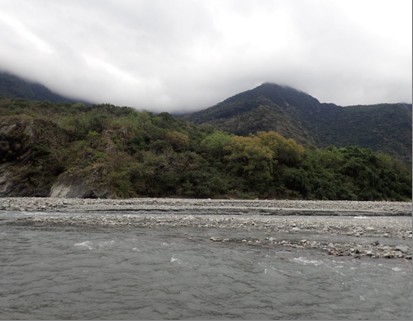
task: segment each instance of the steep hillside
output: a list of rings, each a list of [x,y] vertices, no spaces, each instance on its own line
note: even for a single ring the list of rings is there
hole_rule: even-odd
[[[38,196],[100,198],[156,197],[277,198],[376,200],[411,200],[411,173],[405,165],[387,155],[356,147],[316,149],[310,148],[306,149],[291,139],[287,139],[274,131],[261,132],[251,136],[238,136],[220,131],[207,126],[196,126],[175,118],[167,113],[154,114],[147,112],[139,112],[131,108],[108,105],[59,104],[42,101],[15,100],[0,98],[0,196]]]
[[[12,116],[10,117],[0,117],[0,196],[48,196],[50,189],[56,178],[64,170],[65,158],[66,156],[65,149],[69,140],[65,132],[54,123],[43,119],[24,116]]]
[[[0,71],[0,96],[7,98],[18,98],[32,100],[41,100],[53,102],[74,102],[75,100],[67,98],[52,92],[46,87],[38,83],[31,82],[18,77],[11,74]]]
[[[412,133],[412,106],[408,104],[383,104],[379,105],[343,107],[332,104],[321,103],[312,96],[289,87],[281,86],[275,84],[265,83],[257,88],[238,94],[208,109],[182,116],[183,118],[196,124],[212,124],[223,130],[240,135],[246,135],[262,131],[274,130],[286,137],[294,139],[298,142],[307,146],[312,145],[323,147],[330,145],[341,146],[355,145],[389,153],[397,157],[407,163],[411,163]]]
[[[342,146],[355,145],[369,148],[391,154],[408,164],[412,163],[412,104],[394,104],[363,105],[347,107],[343,107],[341,112],[336,119],[332,119],[329,125],[320,130],[322,137],[319,141],[319,146],[324,146],[331,145]]]
[[[191,114],[183,116],[183,118],[197,124],[207,123],[212,124],[226,131],[240,135],[246,135],[262,131],[273,130],[278,132],[284,136],[293,138],[300,143],[306,144],[315,142],[305,115],[321,112],[325,109],[316,99],[306,94],[289,87],[284,87],[266,83],[252,90],[241,93],[229,98],[213,107]]]

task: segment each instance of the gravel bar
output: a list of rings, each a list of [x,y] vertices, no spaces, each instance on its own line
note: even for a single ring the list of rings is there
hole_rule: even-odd
[[[234,215],[254,212],[263,215],[301,215],[352,216],[356,215],[375,216],[412,216],[412,204],[408,202],[332,201],[277,200],[237,200],[203,199],[154,198],[116,199],[76,199],[54,198],[0,198],[0,210],[9,211],[80,212],[125,212],[162,213],[187,214],[195,211],[199,214],[213,214],[217,212]]]
[[[116,200],[112,199],[73,199],[51,198],[0,198],[0,211],[17,212],[24,214],[11,224],[35,226],[60,226],[94,228],[98,227],[145,228],[190,228],[183,237],[191,238],[191,229],[196,228],[209,229],[216,234],[206,241],[217,243],[238,243],[247,246],[265,246],[292,250],[294,248],[323,251],[329,255],[385,259],[412,259],[412,204],[408,202],[376,202],[277,200],[233,200],[145,198]],[[242,237],[234,237],[230,231],[239,231]]]

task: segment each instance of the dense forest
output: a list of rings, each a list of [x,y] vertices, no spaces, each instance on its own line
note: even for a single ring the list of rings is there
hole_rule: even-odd
[[[91,190],[82,197],[128,198],[133,197],[255,198],[342,199],[351,200],[411,200],[411,170],[403,163],[386,154],[354,146],[349,147],[305,148],[292,139],[286,138],[273,131],[265,131],[246,136],[239,136],[221,131],[210,125],[194,125],[165,113],[156,114],[108,104],[89,106],[79,103],[67,104],[0,98],[0,196],[49,196],[53,187],[57,182],[71,184],[77,181]]]
[[[253,89],[238,94],[223,101],[212,107],[193,113],[186,114],[180,117],[196,124],[211,124],[225,131],[240,135],[255,134],[260,131],[275,131],[286,137],[295,139],[299,143],[305,146],[327,147],[331,145],[342,147],[354,145],[388,153],[411,166],[412,160],[412,105],[403,103],[349,106],[344,107],[333,104],[321,103],[314,97],[293,88],[270,83],[265,83]]]

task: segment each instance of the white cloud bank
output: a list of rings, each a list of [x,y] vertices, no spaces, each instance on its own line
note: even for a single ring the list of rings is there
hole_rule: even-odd
[[[412,0],[89,0],[0,0],[0,68],[39,82],[60,93],[96,102],[105,102],[158,111],[196,110],[210,106],[234,94],[254,87],[263,82],[286,84],[309,93],[324,102],[331,102],[342,105],[412,101]]]

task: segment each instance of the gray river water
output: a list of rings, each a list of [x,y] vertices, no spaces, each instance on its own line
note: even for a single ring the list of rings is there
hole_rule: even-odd
[[[22,226],[14,223],[16,217],[6,212],[0,212],[0,263],[1,269],[0,290],[0,319],[9,319],[234,319],[343,319],[406,320],[412,318],[412,261],[393,259],[360,259],[330,256],[317,250],[283,249],[237,243],[222,243],[211,242],[210,238],[215,236],[244,237],[245,231],[210,228],[166,227],[83,227],[61,226]]]

